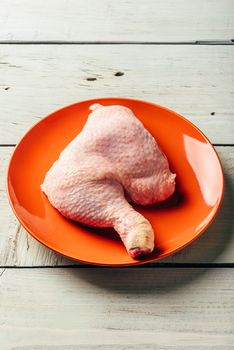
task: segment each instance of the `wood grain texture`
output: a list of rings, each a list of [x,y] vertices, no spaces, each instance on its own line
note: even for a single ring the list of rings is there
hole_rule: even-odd
[[[234,222],[233,218],[234,206],[234,147],[216,147],[224,168],[225,178],[225,193],[222,206],[215,220],[205,233],[195,242],[180,252],[159,262],[173,263],[177,264],[184,263],[234,263]],[[7,202],[5,187],[5,172],[9,157],[13,150],[13,147],[0,147],[0,164],[2,176],[0,178],[0,209],[1,213],[0,220],[0,266],[50,266],[73,265],[74,261],[68,260],[46,248],[29,235],[18,222],[11,210]]]
[[[100,2],[93,0],[47,0],[46,2],[25,0],[2,0],[0,15],[0,40],[31,40],[36,41],[45,40],[88,41],[127,41],[131,40],[154,41],[177,41],[200,40],[219,40],[232,39],[234,35],[234,2],[230,0],[198,0],[194,1],[178,0],[149,0],[145,1],[139,0],[104,0]]]
[[[65,105],[84,99],[109,96],[122,96],[139,98],[151,101],[168,107],[185,116],[199,127],[215,143],[233,143],[234,123],[234,46],[155,45],[151,46],[131,45],[17,45],[0,45],[0,140],[0,144],[12,144],[17,142],[27,130],[31,126],[45,115]],[[116,72],[124,72],[123,76],[115,76]],[[97,80],[88,81],[89,77]]]
[[[85,349],[109,349],[188,349],[192,348],[205,349],[225,349],[233,344],[234,303],[233,299],[234,289],[234,269],[193,269],[137,268],[131,269],[73,268],[59,268],[55,269],[6,269],[0,280],[0,291],[1,297],[0,310],[1,348],[5,350],[72,349],[80,349],[80,345]]]

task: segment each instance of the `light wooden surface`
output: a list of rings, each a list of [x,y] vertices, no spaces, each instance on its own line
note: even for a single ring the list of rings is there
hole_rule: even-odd
[[[222,206],[214,222],[202,236],[190,246],[180,252],[165,259],[159,262],[176,264],[187,263],[225,263],[227,264],[234,263],[234,225],[233,221],[234,203],[234,151],[233,147],[216,147],[217,151],[219,155],[225,171],[225,181],[226,189]],[[27,233],[18,222],[8,205],[5,190],[5,174],[0,179],[0,191],[2,195],[0,198],[0,208],[1,212],[0,221],[0,225],[1,229],[0,234],[0,266],[51,266],[74,265],[75,262],[62,257],[43,246]],[[13,151],[14,147],[2,147],[0,150],[0,170],[5,173],[10,156]]]
[[[234,41],[234,0],[148,0],[144,1],[122,0],[56,0],[38,1],[20,0],[1,0],[0,5],[0,350],[134,350],[193,350],[234,349],[234,237],[234,136]],[[145,267],[120,269],[96,268],[79,265],[71,267],[74,263],[47,249],[34,240],[18,223],[7,202],[5,183],[7,165],[14,146],[28,129],[45,115],[62,106],[83,99],[104,96],[129,96],[152,101],[166,106],[180,113],[196,124],[214,143],[223,165],[225,177],[225,191],[223,204],[213,224],[199,239],[187,248],[161,262]],[[124,72],[123,76],[115,76],[115,72]],[[97,78],[93,82],[86,78]]]
[[[188,349],[192,348],[207,349],[225,349],[234,342],[233,326],[234,318],[233,296],[234,292],[233,280],[234,276],[234,269],[192,269],[188,268],[180,269],[150,268],[118,269],[85,268],[80,269],[60,268],[56,269],[7,269],[2,275],[0,281],[1,304],[0,309],[0,317],[2,321],[1,338],[1,345],[5,349],[49,350],[54,349],[80,349],[79,345],[86,349],[101,349],[105,345],[107,349]]]
[[[145,42],[152,41],[184,41],[207,40],[225,40],[234,38],[234,2],[230,0],[198,0],[194,1],[180,0],[122,0],[116,1],[104,0],[100,1],[92,0],[53,0],[41,1],[19,0],[2,0],[0,15],[0,40],[58,41],[118,41],[141,41]]]
[[[168,107],[185,116],[199,127],[215,143],[233,143],[234,123],[234,46],[218,45],[211,46],[187,45],[156,45],[143,47],[140,45],[0,45],[0,103],[1,109],[0,132],[0,144],[16,143],[26,130],[45,115],[63,106],[82,99],[107,96],[126,96],[149,100]],[[123,76],[114,76],[117,71],[124,72]],[[98,79],[94,81],[86,81],[89,77]]]

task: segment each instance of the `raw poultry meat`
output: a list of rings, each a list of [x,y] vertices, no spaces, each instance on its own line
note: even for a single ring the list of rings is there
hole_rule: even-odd
[[[154,248],[154,233],[151,225],[148,220],[135,210],[129,203],[131,201],[141,205],[147,205],[162,201],[169,197],[175,190],[175,175],[170,172],[168,161],[152,136],[144,127],[142,123],[136,118],[131,110],[123,106],[116,105],[106,106],[95,104],[90,107],[91,113],[82,131],[61,153],[59,158],[48,171],[41,186],[42,190],[48,197],[50,203],[68,218],[90,226],[107,227],[113,227],[119,234],[129,254],[135,258],[151,253]]]

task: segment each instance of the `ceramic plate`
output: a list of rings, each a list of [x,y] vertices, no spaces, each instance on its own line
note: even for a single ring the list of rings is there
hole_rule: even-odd
[[[11,159],[8,172],[8,192],[11,205],[17,218],[29,233],[40,242],[51,249],[67,257],[87,263],[101,265],[123,266],[140,264],[164,258],[186,246],[199,236],[207,227],[213,219],[220,205],[223,192],[223,175],[220,162],[214,149],[206,137],[190,122],[176,113],[158,105],[143,101],[125,98],[103,98],[79,102],[59,110],[46,117],[30,129],[17,146]],[[94,103],[99,103],[105,105],[119,104],[131,108],[136,115],[155,138],[168,158],[171,170],[177,174],[176,193],[166,201],[159,204],[147,207],[134,206],[149,220],[154,228],[156,249],[151,255],[140,261],[134,260],[129,256],[117,235],[112,229],[91,229],[66,219],[55,209],[51,205],[39,188],[47,171],[58,157],[60,153],[67,145],[82,129],[87,119],[89,112],[89,106]]]

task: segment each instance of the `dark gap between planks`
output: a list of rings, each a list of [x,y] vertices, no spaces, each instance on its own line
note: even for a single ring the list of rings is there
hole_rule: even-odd
[[[31,269],[46,268],[44,269],[53,268],[100,268],[111,269],[116,268],[120,269],[139,268],[146,268],[144,269],[153,268],[234,268],[234,263],[162,263],[158,263],[154,262],[156,263],[151,263],[139,265],[131,266],[107,266],[93,265],[87,264],[77,265],[73,264],[69,265],[60,265],[52,266],[54,265],[38,266],[0,266],[0,268],[17,269]]]
[[[71,41],[65,41],[59,40],[45,41],[41,40],[37,41],[25,40],[0,40],[0,45],[234,45],[234,39],[228,39],[226,40],[202,40],[180,41],[147,41],[149,42],[141,41],[75,41],[77,40]]]

